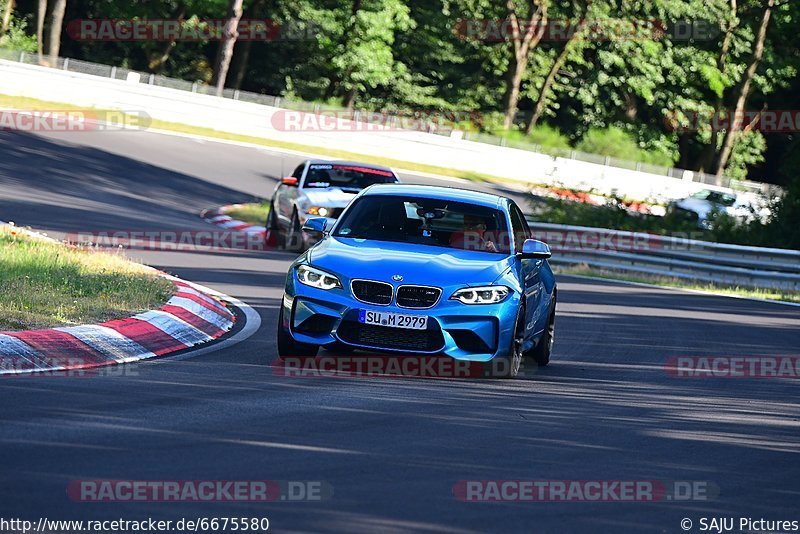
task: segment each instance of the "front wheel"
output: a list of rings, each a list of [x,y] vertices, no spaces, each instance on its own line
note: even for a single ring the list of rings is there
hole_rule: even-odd
[[[525,354],[536,363],[540,367],[548,366],[554,343],[555,317],[555,306],[553,306],[550,313],[547,326],[541,338],[535,348]]]
[[[265,243],[267,247],[273,247],[281,249],[285,247],[285,241],[282,236],[275,207],[274,202],[270,203],[269,211],[265,225],[266,229],[265,236]]]
[[[300,223],[298,214],[296,210],[293,214],[286,238],[286,250],[297,252],[301,252],[307,248],[304,238]]]
[[[513,378],[517,377],[522,366],[523,354],[523,347],[525,328],[525,311],[524,306],[520,306],[517,316],[514,329],[514,336],[510,347],[507,356],[490,362],[491,368],[488,375],[495,378]]]
[[[300,343],[294,340],[288,330],[284,326],[284,308],[281,306],[278,319],[277,334],[277,350],[279,357],[284,358],[296,357],[307,358],[314,358],[317,354],[319,347],[315,345]]]

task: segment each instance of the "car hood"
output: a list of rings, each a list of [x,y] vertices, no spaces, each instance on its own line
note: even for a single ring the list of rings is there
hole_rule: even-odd
[[[482,285],[492,283],[513,265],[514,257],[491,253],[412,244],[336,237],[328,237],[309,251],[309,261],[312,265],[347,278],[364,278],[391,282],[394,275],[401,275],[403,284],[433,285],[443,287],[453,285]]]
[[[309,206],[344,207],[356,196],[356,193],[350,192],[346,192],[339,188],[309,188],[302,191]]]

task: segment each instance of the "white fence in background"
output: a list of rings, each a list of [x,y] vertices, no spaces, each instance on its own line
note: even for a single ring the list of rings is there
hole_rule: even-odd
[[[555,185],[607,194],[614,193],[637,200],[662,202],[687,195],[709,186],[695,180],[694,174],[687,171],[679,178],[566,158],[555,157],[540,153],[415,131],[403,131],[373,128],[369,131],[358,131],[349,120],[338,119],[343,131],[284,131],[275,127],[272,121],[287,111],[278,107],[193,92],[191,82],[180,82],[187,86],[165,87],[150,83],[154,78],[141,78],[138,73],[96,64],[98,70],[89,74],[69,71],[69,60],[58,58],[53,68],[0,59],[0,94],[26,97],[81,106],[145,113],[151,118],[233,133],[338,150],[497,176],[523,182]],[[755,182],[740,182],[750,190],[767,189]],[[268,97],[277,106],[281,99]]]

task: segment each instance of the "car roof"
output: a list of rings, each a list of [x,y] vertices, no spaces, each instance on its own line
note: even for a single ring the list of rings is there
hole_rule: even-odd
[[[346,165],[357,166],[371,169],[387,171],[395,173],[391,168],[375,164],[354,161],[336,160],[314,159],[309,159],[308,162],[310,164],[331,164]]]
[[[409,184],[376,184],[368,187],[362,191],[361,196],[370,195],[398,195],[426,198],[451,200],[464,202],[496,208],[501,207],[505,201],[511,201],[505,197],[493,194],[470,190],[451,187]]]

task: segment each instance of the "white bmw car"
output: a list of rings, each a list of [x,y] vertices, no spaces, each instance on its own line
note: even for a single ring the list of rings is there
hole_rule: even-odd
[[[397,175],[389,168],[376,165],[356,162],[320,160],[307,160],[298,166],[291,175],[283,178],[277,185],[271,197],[269,214],[266,222],[268,243],[288,250],[301,251],[314,244],[308,241],[308,234],[300,231],[307,217],[327,217],[332,221],[337,218],[355,195],[368,186],[379,183],[399,183]]]

